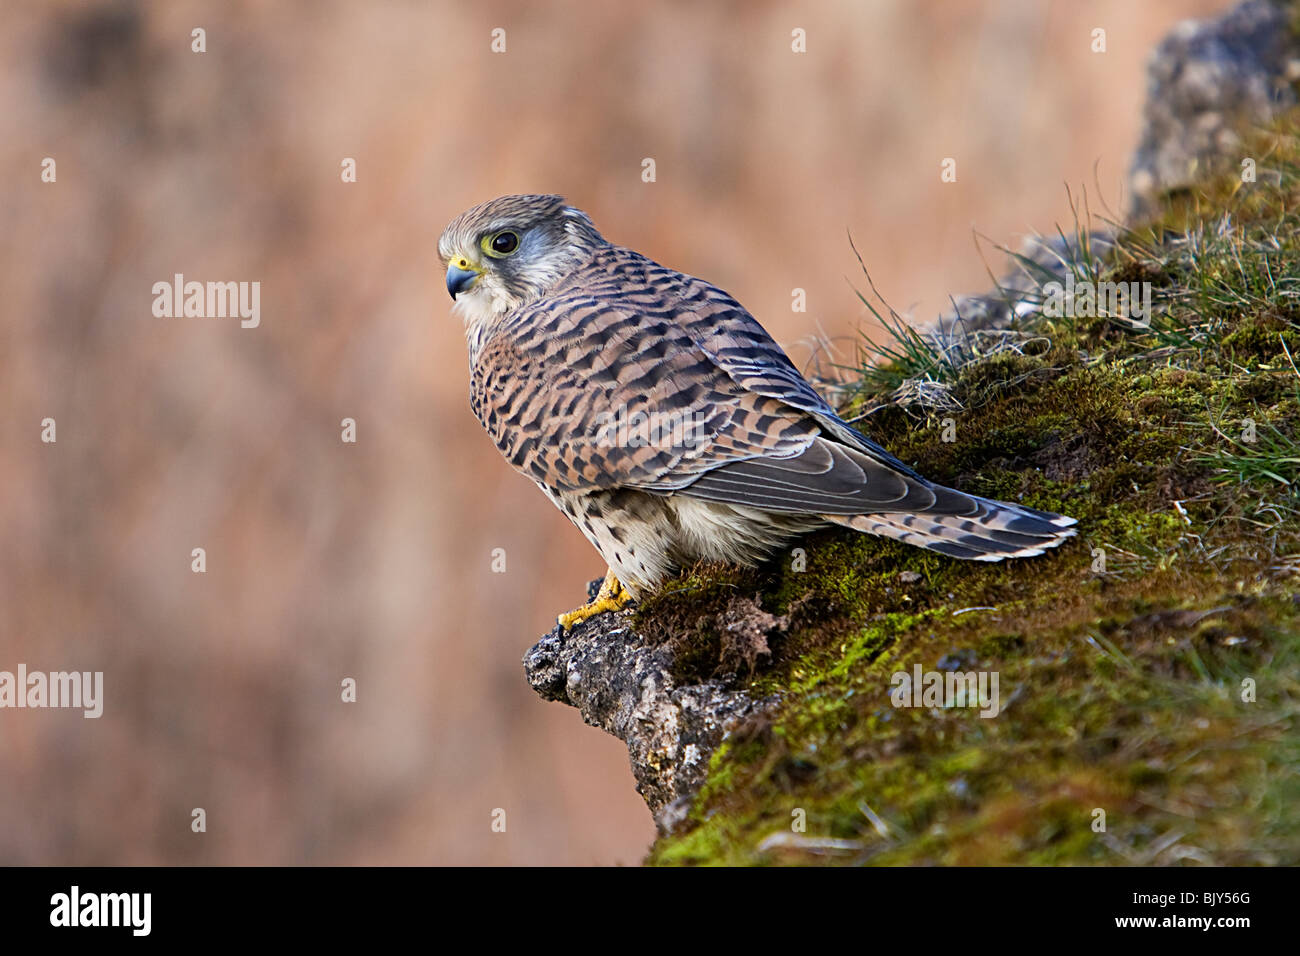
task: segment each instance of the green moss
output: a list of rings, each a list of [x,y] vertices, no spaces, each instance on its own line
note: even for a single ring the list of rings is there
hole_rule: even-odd
[[[711,624],[737,595],[753,599],[784,622],[769,657],[734,681],[781,700],[771,716],[737,731],[716,753],[687,825],[654,844],[648,862],[660,864],[846,863],[1195,864],[1299,863],[1296,703],[1300,695],[1300,500],[1285,458],[1300,432],[1300,330],[1290,293],[1300,278],[1300,145],[1283,129],[1264,134],[1254,148],[1277,173],[1245,188],[1231,175],[1173,200],[1160,222],[1129,235],[1102,275],[1156,286],[1151,328],[1126,328],[1109,319],[1026,319],[1029,328],[1049,343],[1029,354],[1003,353],[951,372],[947,380],[962,410],[921,419],[885,403],[867,419],[871,435],[929,477],[974,492],[1078,517],[1079,538],[1042,558],[996,565],[959,562],[889,541],[838,531],[811,536],[764,571],[697,568],[641,606],[637,626],[680,644],[680,677],[716,675],[720,638]],[[997,672],[1003,710],[990,720],[970,708],[894,707],[891,676],[922,669]],[[855,408],[877,403],[899,374],[865,375]],[[1269,439],[1254,446],[1239,438],[1248,419]],[[1192,234],[1193,243],[1166,240],[1170,230]],[[908,361],[930,363],[911,341]]]

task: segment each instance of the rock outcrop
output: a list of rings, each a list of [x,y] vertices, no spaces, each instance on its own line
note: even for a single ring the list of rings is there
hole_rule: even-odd
[[[1294,82],[1300,78],[1300,44],[1292,27],[1294,6],[1274,0],[1248,0],[1216,19],[1180,23],[1155,49],[1148,66],[1148,90],[1143,119],[1143,132],[1130,170],[1131,218],[1141,219],[1154,213],[1163,194],[1186,187],[1205,173],[1207,164],[1240,162],[1242,124],[1264,124],[1298,102]]]

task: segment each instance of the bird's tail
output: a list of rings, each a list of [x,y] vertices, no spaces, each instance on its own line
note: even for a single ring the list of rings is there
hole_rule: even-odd
[[[996,562],[1004,559],[1035,556],[1057,546],[1075,534],[1075,519],[1018,505],[966,495],[977,505],[972,512],[962,515],[922,513],[882,513],[859,515],[825,515],[827,520],[862,532],[884,536],[960,559]]]

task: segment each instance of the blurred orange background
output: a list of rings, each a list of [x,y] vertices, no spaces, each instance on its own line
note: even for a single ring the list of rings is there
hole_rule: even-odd
[[[605,568],[577,531],[499,456],[468,410],[465,344],[444,287],[434,245],[446,221],[473,203],[509,192],[559,192],[588,212],[607,237],[730,290],[804,363],[814,332],[848,344],[865,318],[845,279],[862,284],[845,232],[850,229],[882,294],[918,322],[932,319],[953,295],[990,287],[972,230],[1005,244],[1070,221],[1065,185],[1124,209],[1123,177],[1139,131],[1146,55],[1177,20],[1226,9],[1223,0],[882,2],[590,3],[11,3],[0,45],[7,67],[0,79],[0,291],[0,670],[103,670],[104,717],[88,721],[77,711],[0,710],[0,863],[636,864],[654,835],[619,743],[527,688],[519,657]],[[154,318],[152,285],[178,272],[193,280],[261,281],[261,327],[243,330],[235,319]],[[39,441],[43,418],[57,419],[57,444]],[[342,418],[357,420],[357,444],[340,442]],[[1107,29],[1107,52],[1090,52],[1092,28]],[[956,159],[958,182],[940,183],[943,158]],[[57,183],[40,182],[43,158],[57,160]],[[357,679],[357,703],[340,701],[343,678]],[[807,290],[808,313],[791,312],[793,288]],[[343,158],[356,158],[358,182],[341,182]],[[206,549],[207,573],[190,571],[194,547]],[[207,833],[190,832],[195,807],[207,811]],[[206,29],[206,53],[191,52],[193,28]],[[507,573],[492,573],[492,549],[505,549]],[[807,53],[791,52],[793,29],[806,30]],[[657,182],[642,182],[643,158],[656,159]],[[507,811],[506,833],[491,831],[493,809]],[[490,50],[495,27],[506,30],[506,53]]]

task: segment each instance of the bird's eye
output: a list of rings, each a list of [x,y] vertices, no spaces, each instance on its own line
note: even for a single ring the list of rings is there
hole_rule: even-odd
[[[504,257],[512,254],[517,250],[520,242],[519,235],[512,231],[506,230],[485,238],[483,245],[485,250],[490,254],[497,257]]]

